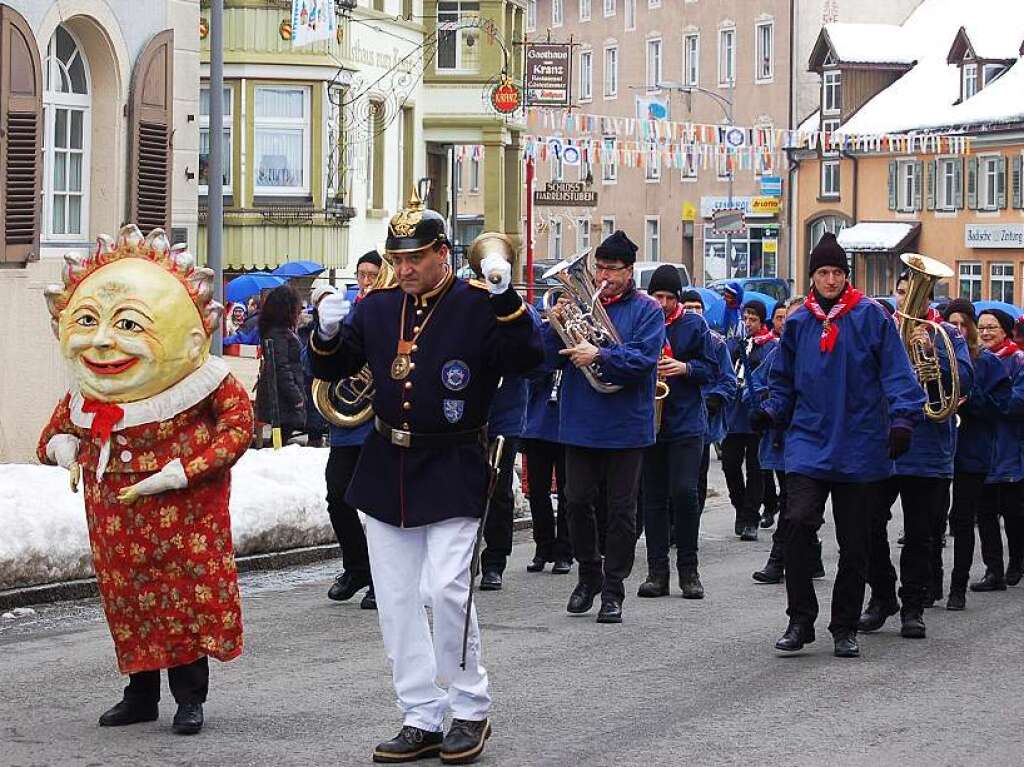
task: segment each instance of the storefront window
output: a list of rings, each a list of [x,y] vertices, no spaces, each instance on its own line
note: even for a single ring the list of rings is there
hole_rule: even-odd
[[[777,265],[779,230],[778,226],[753,226],[731,237],[731,251],[727,254],[728,241],[725,235],[717,233],[711,225],[705,225],[704,230],[704,264],[705,282],[720,279],[755,277],[777,277]]]

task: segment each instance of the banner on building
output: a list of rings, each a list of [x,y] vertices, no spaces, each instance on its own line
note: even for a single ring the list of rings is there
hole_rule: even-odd
[[[637,119],[642,120],[668,120],[670,115],[668,103],[664,100],[652,97],[644,97],[636,96],[636,105]]]
[[[292,19],[291,23],[292,35],[291,39],[294,46],[303,46],[321,40],[329,40],[335,37],[336,27],[335,0],[292,0]]]
[[[564,182],[548,182],[543,190],[534,191],[534,205],[541,206],[576,207],[595,207],[597,203],[597,193],[587,188],[584,183]]]
[[[524,86],[527,106],[550,107],[567,107],[571,105],[572,45],[568,43],[534,43],[525,45],[525,63]]]

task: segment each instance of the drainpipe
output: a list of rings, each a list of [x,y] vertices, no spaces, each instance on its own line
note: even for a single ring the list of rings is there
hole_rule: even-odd
[[[796,47],[796,33],[795,18],[796,0],[790,0],[789,7],[789,68],[790,72],[788,88],[788,104],[789,122],[791,129],[796,129],[798,118],[795,113],[795,87],[797,72],[795,55]],[[788,271],[790,280],[795,289],[796,233],[796,213],[794,206],[793,182],[797,166],[791,159],[788,170],[787,197],[787,222],[789,245]]]

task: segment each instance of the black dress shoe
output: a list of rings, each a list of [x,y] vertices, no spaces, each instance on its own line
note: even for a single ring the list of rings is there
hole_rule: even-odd
[[[946,604],[946,609],[950,611],[961,611],[965,609],[966,603],[965,590],[956,589],[956,590],[951,589]]]
[[[669,572],[652,572],[648,574],[647,578],[638,588],[637,596],[643,598],[657,598],[669,595]]]
[[[752,574],[752,578],[759,583],[772,584],[777,584],[782,582],[784,577],[784,569],[780,563],[774,560],[769,559],[765,566],[762,570],[756,571]]]
[[[567,607],[567,611],[574,614],[580,614],[588,612],[591,608],[595,598],[599,589],[595,589],[584,583],[578,583],[571,595]]]
[[[443,737],[441,732],[427,731],[408,725],[402,727],[401,731],[395,738],[378,744],[373,753],[373,761],[377,763],[401,763],[414,761],[424,758],[433,758],[438,756],[441,750]]]
[[[703,599],[705,595],[705,591],[700,579],[697,567],[695,566],[681,568],[679,572],[679,585],[684,599]]]
[[[502,574],[496,571],[485,571],[481,576],[479,587],[480,591],[494,591],[502,589]]]
[[[976,592],[1003,591],[1007,589],[1007,582],[1005,578],[999,578],[990,572],[986,572],[982,579],[974,583],[970,584],[970,590]]]
[[[572,562],[569,560],[558,560],[553,564],[551,572],[554,574],[566,574],[570,572],[572,567]]]
[[[855,633],[849,632],[836,635],[834,638],[834,653],[835,657],[844,658],[855,658],[860,656],[860,650]]]
[[[901,615],[901,636],[905,638],[922,639],[926,637],[926,629],[922,614],[919,610],[907,611]]]
[[[796,623],[791,623],[784,634],[775,644],[775,649],[784,652],[795,652],[800,650],[807,644],[815,642],[815,635],[812,627]]]
[[[758,527],[755,525],[747,525],[742,530],[740,534],[740,540],[745,541],[758,541]]]
[[[346,601],[353,597],[356,593],[370,584],[370,575],[354,574],[346,571],[339,575],[330,588],[328,594],[328,598],[335,601]]]
[[[544,558],[538,557],[534,557],[530,563],[526,567],[527,572],[535,573],[544,571],[547,562]]]
[[[453,719],[449,732],[445,735],[440,751],[440,759],[443,764],[468,764],[475,761],[483,751],[486,741],[490,736],[492,731],[489,720],[473,721]]]
[[[763,529],[771,528],[774,524],[776,515],[774,511],[764,510],[760,517],[760,527]]]
[[[622,623],[622,613],[621,602],[613,598],[603,598],[596,620],[599,623]]]
[[[899,610],[899,605],[894,602],[888,602],[878,601],[872,598],[869,602],[868,606],[860,617],[858,624],[858,630],[867,633],[879,630],[890,616],[895,615]]]
[[[377,610],[377,604],[373,584],[371,583],[367,591],[360,602],[360,608],[367,610]]]
[[[184,735],[193,735],[200,732],[204,723],[203,705],[200,703],[184,703],[179,705],[173,720],[172,728],[174,733]]]
[[[155,702],[143,704],[123,700],[102,714],[99,719],[99,725],[103,727],[116,727],[158,720],[158,704]]]
[[[745,526],[742,522],[736,521],[734,525],[734,531],[736,536],[740,536],[742,533]]]
[[[1020,565],[1014,565],[1012,564],[1007,567],[1005,578],[1007,586],[1015,586],[1020,583],[1024,575]]]

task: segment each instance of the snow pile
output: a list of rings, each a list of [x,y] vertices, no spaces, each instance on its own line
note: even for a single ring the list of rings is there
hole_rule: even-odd
[[[54,467],[18,464],[0,464],[0,589],[88,577],[93,574],[82,495],[69,492],[67,471]],[[232,531],[237,555],[243,555],[334,542],[326,509],[324,472],[329,450],[291,446],[278,450],[248,451],[233,469],[231,503]]]
[[[890,222],[867,222],[857,224],[841,231],[837,236],[838,243],[845,249],[858,252],[873,251],[891,251],[903,242],[912,231],[919,227],[918,223]]]
[[[974,97],[959,105],[954,103],[960,98],[960,68],[947,62],[948,53],[960,28],[965,27],[972,42],[977,34],[980,48],[1001,51],[1019,47],[1024,40],[1024,3],[1017,0],[924,0],[903,26],[900,54],[918,62],[914,68],[872,99],[840,128],[839,133],[876,135],[919,129],[937,129],[983,122],[1008,122],[1024,117],[1024,101],[1021,97],[1021,88],[1024,83],[1024,66],[1017,60],[1012,69]],[[872,42],[865,29],[852,35],[863,37],[858,46],[876,45],[876,55],[881,62],[887,55],[884,39]],[[1011,53],[1007,58],[1017,58],[1017,53]],[[834,25],[840,27],[873,25]]]
[[[853,23],[835,23],[825,25],[825,32],[840,61],[844,63],[881,64],[913,64],[916,58],[908,48],[903,28],[897,25]]]

